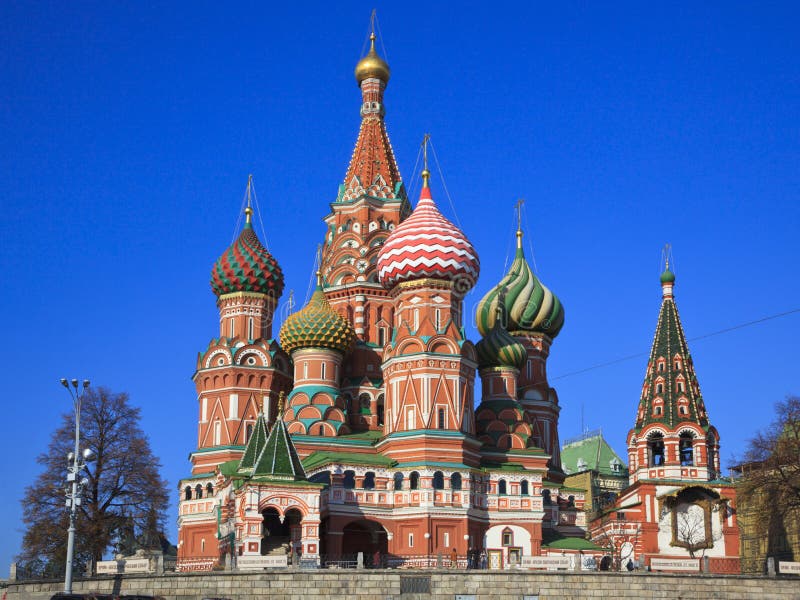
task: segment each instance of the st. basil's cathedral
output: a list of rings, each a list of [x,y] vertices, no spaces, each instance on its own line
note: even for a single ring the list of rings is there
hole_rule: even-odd
[[[276,340],[273,320],[285,285],[281,268],[256,235],[249,204],[241,234],[213,265],[211,283],[219,311],[219,333],[198,356],[194,375],[198,404],[198,436],[190,475],[180,482],[178,570],[208,570],[224,564],[259,564],[259,557],[295,555],[308,563],[340,564],[358,555],[383,566],[430,566],[434,556],[456,557],[459,566],[476,566],[479,555],[489,568],[503,568],[528,556],[601,547],[588,541],[584,490],[565,486],[558,431],[559,400],[547,379],[546,366],[552,343],[564,324],[564,309],[558,298],[538,280],[525,257],[521,226],[516,233],[516,255],[504,277],[497,265],[483,265],[498,281],[478,304],[476,324],[482,339],[474,345],[464,334],[464,296],[476,285],[482,265],[466,234],[439,212],[425,163],[420,194],[413,211],[386,130],[384,96],[390,76],[389,65],[376,53],[373,33],[370,49],[354,70],[362,94],[361,123],[350,164],[325,223],[314,292],[306,305],[283,320]],[[634,437],[630,460],[643,461],[650,430]],[[692,439],[715,435],[702,426]],[[475,373],[481,376],[480,398],[475,397]],[[688,405],[693,417],[702,415],[696,402]],[[630,472],[651,477],[635,463]]]

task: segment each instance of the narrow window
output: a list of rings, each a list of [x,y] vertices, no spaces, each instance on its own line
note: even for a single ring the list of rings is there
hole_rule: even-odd
[[[411,430],[416,428],[416,424],[415,409],[412,407],[408,407],[406,413],[406,429]]]
[[[437,331],[441,328],[441,312],[439,308],[435,309],[435,327]]]
[[[245,434],[245,438],[244,442],[245,444],[249,441],[252,436],[254,425],[252,424],[247,424],[246,427]]]
[[[678,385],[678,391],[682,393],[683,391],[684,393],[684,383],[682,382],[678,382],[677,387]]]
[[[322,362],[324,363],[321,363],[321,379],[323,379],[323,381],[326,377],[326,363]]]
[[[659,383],[656,386],[656,393],[658,394],[662,394],[663,392],[663,384]]]
[[[403,481],[404,477],[402,473],[398,472],[394,474],[394,490],[398,491],[403,489]]]
[[[451,476],[451,490],[462,490],[462,476],[458,473],[453,473]]]
[[[529,485],[527,480],[522,480],[520,486],[520,491],[521,495],[529,495]]]
[[[498,493],[502,495],[508,494],[507,493],[507,485],[505,480],[504,479],[500,479],[498,483]]]
[[[367,472],[364,477],[362,487],[366,490],[370,490],[375,488],[375,472]]]
[[[249,317],[248,322],[248,339],[253,341],[254,337],[254,321],[252,317]]]
[[[433,489],[439,489],[439,490],[444,488],[444,477],[442,471],[436,471],[433,476]]]
[[[532,377],[532,361],[528,360],[526,365],[527,377],[530,380]]]
[[[214,445],[219,445],[221,442],[221,422],[217,419],[214,424],[214,434],[213,438],[214,440]]]
[[[318,435],[320,436],[324,436],[324,425],[319,425],[318,428]]]
[[[187,500],[191,500],[192,492],[192,490],[190,486],[186,486],[184,492],[184,499]]]
[[[450,546],[449,533],[450,532],[444,532],[443,537],[444,547],[446,548]]]
[[[383,327],[379,327],[378,330],[378,345],[382,348],[385,344],[385,328]]]
[[[203,490],[202,485],[198,484],[195,489],[195,498],[198,499],[202,499],[203,495]]]
[[[445,429],[446,424],[445,419],[445,409],[443,408],[439,408],[438,411],[438,428],[441,429]]]
[[[307,379],[308,377],[308,362],[304,362],[303,365],[303,375],[304,379]]]
[[[409,548],[413,548],[414,546],[414,535],[413,533],[409,533],[408,536],[408,544]]]
[[[409,488],[413,490],[414,490],[418,489],[419,485],[419,473],[415,471],[410,474],[410,483]]]
[[[213,484],[209,482],[206,487],[206,492],[208,497],[212,497],[214,492],[213,485]]]

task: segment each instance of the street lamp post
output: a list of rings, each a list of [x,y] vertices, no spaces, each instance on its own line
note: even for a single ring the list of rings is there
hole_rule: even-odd
[[[79,481],[78,475],[86,466],[86,462],[93,458],[93,453],[88,447],[81,454],[79,445],[80,439],[80,419],[81,401],[90,384],[89,380],[83,380],[81,390],[76,379],[60,379],[61,383],[68,391],[73,401],[75,416],[75,432],[74,451],[68,454],[67,458],[68,462],[66,504],[70,511],[69,520],[68,536],[64,591],[68,593],[72,593],[72,576],[76,523],[77,508],[81,502],[81,490],[86,480]]]

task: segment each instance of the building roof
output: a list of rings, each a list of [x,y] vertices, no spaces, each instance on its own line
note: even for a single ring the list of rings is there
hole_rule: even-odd
[[[562,468],[566,474],[574,474],[587,471],[596,471],[602,475],[623,476],[628,476],[628,470],[625,463],[606,441],[600,431],[596,431],[566,442],[561,449],[561,458]],[[618,469],[614,469],[613,464],[619,465]]]
[[[455,282],[460,293],[466,293],[477,281],[480,269],[480,264],[477,252],[464,233],[440,213],[432,198],[425,170],[423,174],[423,185],[418,203],[411,215],[390,234],[380,251],[377,262],[379,279],[384,288],[390,289],[401,282],[430,278]]]
[[[668,266],[661,277],[662,301],[641,395],[634,429],[637,433],[650,424],[660,424],[673,431],[683,423],[694,423],[705,429],[709,428],[709,421],[673,293],[675,278]]]
[[[509,271],[494,288],[489,291],[479,302],[476,316],[478,329],[482,336],[486,336],[491,330],[497,318],[496,310],[502,295],[504,299],[508,315],[506,327],[512,334],[523,333],[544,333],[553,338],[557,336],[564,324],[564,308],[557,296],[544,286],[534,274],[525,257],[522,242],[522,231],[518,228],[516,254]]]
[[[276,300],[282,295],[284,285],[282,270],[275,259],[262,244],[252,226],[251,219],[252,209],[248,206],[246,210],[247,215],[246,222],[237,239],[216,261],[211,274],[211,287],[217,296],[231,293],[244,292],[272,294]]]
[[[304,468],[282,419],[278,418],[267,436],[262,435],[266,428],[263,412],[259,412],[254,432],[245,448],[245,452],[239,465],[238,472],[253,478],[302,481],[306,480]]]

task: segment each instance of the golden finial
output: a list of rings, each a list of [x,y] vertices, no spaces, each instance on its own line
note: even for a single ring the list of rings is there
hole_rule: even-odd
[[[521,226],[522,218],[522,207],[525,201],[521,198],[516,202],[517,222],[517,232],[516,230],[517,247],[518,249],[522,248],[522,239],[523,235]]]
[[[322,244],[318,244],[316,253],[315,262],[317,268],[316,273],[316,283],[317,287],[322,287]]]
[[[248,177],[247,189],[246,190],[247,205],[245,209],[246,221],[247,224],[250,224],[253,212],[251,205],[251,196],[252,190],[253,176],[251,173]]]
[[[278,416],[282,418],[283,410],[284,412],[285,398],[285,394],[284,390],[279,392],[278,403]]]
[[[423,169],[421,173],[422,180],[422,184],[423,188],[429,187],[430,172],[428,169],[428,160],[427,149],[430,137],[430,134],[426,133],[423,138],[422,144],[421,144],[423,152]]]
[[[360,60],[356,66],[355,73],[356,79],[360,85],[365,79],[374,78],[380,79],[386,84],[390,77],[390,70],[388,64],[376,53],[375,46],[376,35],[375,31],[376,17],[376,11],[373,9],[370,20],[370,48],[367,54]]]

